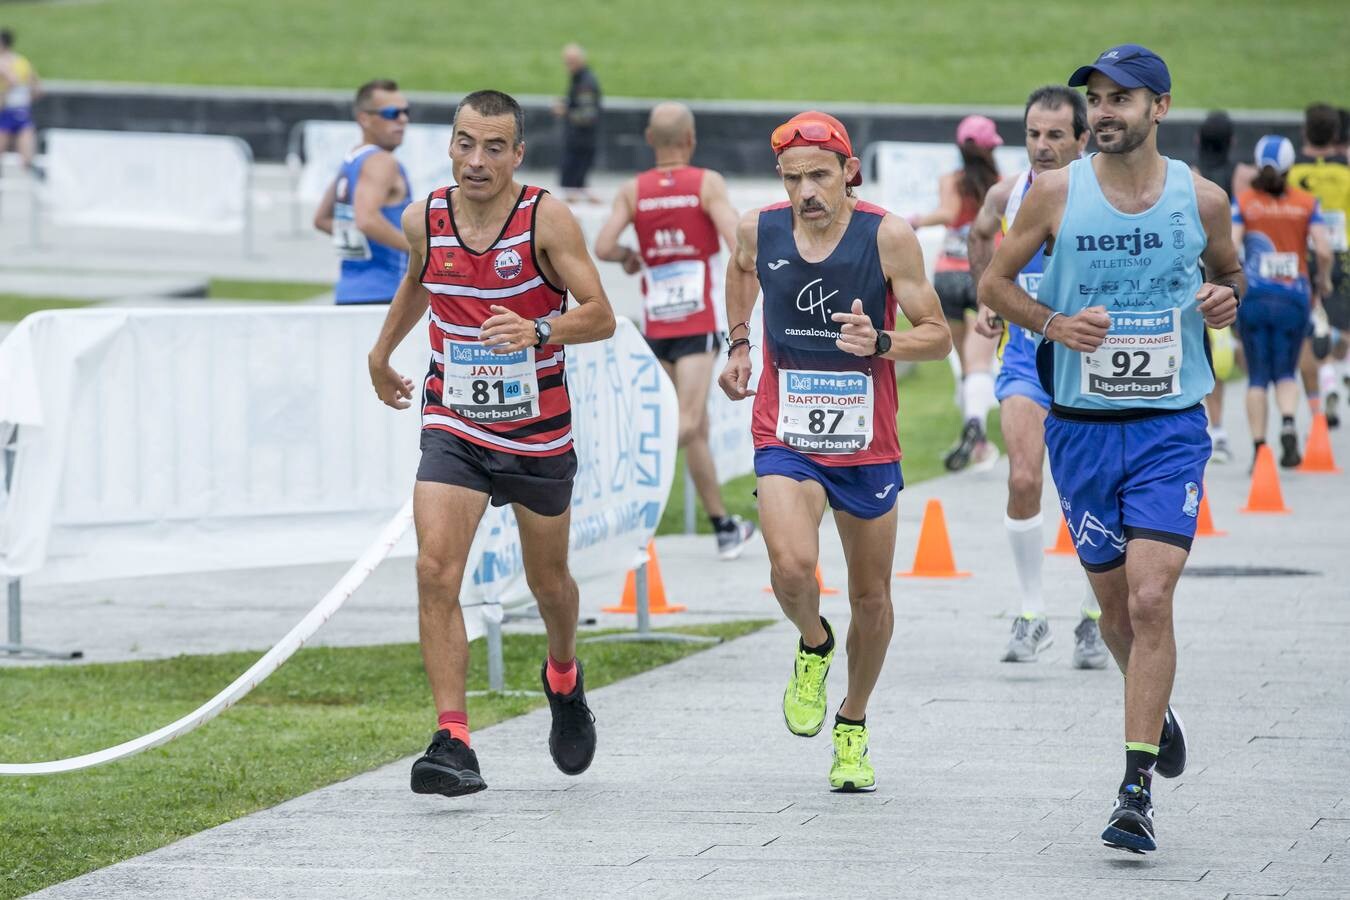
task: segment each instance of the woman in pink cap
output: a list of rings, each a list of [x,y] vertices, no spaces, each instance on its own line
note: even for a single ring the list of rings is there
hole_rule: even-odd
[[[995,403],[993,378],[990,370],[993,342],[965,328],[967,310],[973,315],[977,307],[975,286],[971,278],[967,253],[967,235],[989,189],[1000,180],[992,150],[1003,143],[991,118],[974,114],[963,119],[957,126],[956,141],[962,157],[962,169],[943,175],[939,183],[939,204],[936,210],[909,218],[913,228],[942,224],[947,230],[933,279],[961,363],[963,376],[960,394],[963,424],[959,442],[943,457],[946,469],[959,472],[973,461],[979,469],[993,464],[999,453],[985,438],[985,417]]]

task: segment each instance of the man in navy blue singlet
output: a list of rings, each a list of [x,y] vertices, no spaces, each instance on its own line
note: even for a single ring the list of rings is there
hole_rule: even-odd
[[[1036,362],[1052,401],[1044,436],[1065,517],[1101,607],[1100,632],[1125,677],[1126,772],[1102,840],[1110,846],[1141,853],[1156,849],[1151,798],[1152,776],[1177,777],[1186,767],[1185,735],[1169,703],[1176,663],[1172,597],[1193,539],[1210,445],[1202,401],[1215,384],[1205,347],[1205,327],[1222,328],[1234,322],[1244,282],[1231,236],[1227,195],[1220,187],[1158,153],[1156,128],[1170,109],[1171,75],[1160,57],[1138,44],[1111,47],[1070,77],[1069,86],[1085,86],[1089,117],[1100,152],[1038,177],[980,284],[979,299],[998,315],[1044,337]],[[1017,276],[1043,245],[1046,262],[1036,299],[1019,286]]]
[[[894,619],[890,590],[896,531],[896,498],[902,487],[894,360],[942,359],[952,344],[936,293],[925,277],[919,243],[905,221],[851,195],[851,187],[860,183],[859,164],[844,126],[830,115],[806,111],[778,127],[770,138],[789,201],[747,213],[740,221],[725,283],[729,331],[728,361],[718,383],[733,401],[754,395],[752,423],[760,519],[771,562],[771,582],[782,609],[800,632],[794,669],[782,702],[785,721],[790,732],[808,738],[822,729],[826,712],[826,678],[835,647],[834,633],[820,613],[817,571],[819,526],[827,505],[832,508],[847,562],[851,617],[847,638],[848,688],[833,727],[834,760],[828,780],[835,791],[868,791],[875,785],[864,715],[891,640]],[[761,380],[751,391],[750,314],[760,288],[764,294]],[[896,331],[897,304],[914,327]]]

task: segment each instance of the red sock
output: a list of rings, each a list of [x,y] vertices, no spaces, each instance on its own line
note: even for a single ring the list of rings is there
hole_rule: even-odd
[[[453,738],[460,740],[467,746],[471,745],[466,713],[461,711],[443,711],[438,714],[438,729],[448,730]]]
[[[557,661],[549,654],[547,665],[547,679],[550,690],[557,694],[571,694],[575,688],[577,681],[577,670],[575,658],[564,664]]]

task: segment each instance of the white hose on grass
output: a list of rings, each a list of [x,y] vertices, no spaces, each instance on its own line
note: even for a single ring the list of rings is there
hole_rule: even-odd
[[[412,521],[412,502],[410,498],[383,529],[377,539],[358,559],[326,595],[270,650],[238,678],[209,701],[184,717],[151,733],[106,749],[66,759],[34,763],[0,763],[0,775],[17,776],[54,774],[79,770],[119,760],[163,744],[192,731],[236,703],[274,672],[328,621],[385,558],[405,533]]]

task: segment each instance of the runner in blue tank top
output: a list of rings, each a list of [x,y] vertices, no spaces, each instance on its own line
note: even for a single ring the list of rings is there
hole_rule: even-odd
[[[1040,336],[1009,322],[994,392],[1000,404],[1000,423],[1009,460],[1008,496],[1004,521],[1021,590],[1021,611],[1012,623],[1012,632],[1002,658],[1006,662],[1033,662],[1053,641],[1042,593],[1043,543],[1042,493],[1045,452],[1045,419],[1051,403],[1037,376],[1035,356]],[[1089,138],[1086,105],[1078,92],[1059,84],[1033,90],[1024,109],[1025,144],[1031,168],[991,188],[971,228],[968,244],[972,277],[978,282],[993,255],[997,235],[1015,221],[1025,195],[1040,174],[1062,168],[1081,156]],[[1109,654],[1101,640],[1097,620],[1101,613],[1089,584],[1084,589],[1081,620],[1076,628],[1072,663],[1076,669],[1105,668]],[[1019,274],[1019,286],[1035,298],[1044,271],[1044,254],[1040,249]],[[985,306],[978,306],[974,329],[986,338],[1000,337],[1003,327]]]
[[[1138,852],[1155,850],[1150,789],[1153,772],[1175,778],[1185,767],[1185,740],[1180,723],[1168,706],[1177,658],[1172,622],[1172,595],[1190,549],[1210,447],[1201,401],[1215,384],[1205,352],[1204,327],[1221,328],[1233,323],[1244,282],[1231,237],[1227,196],[1222,189],[1157,151],[1156,126],[1170,110],[1171,75],[1160,57],[1137,44],[1112,47],[1070,76],[1070,86],[1086,86],[1090,120],[1101,152],[1038,178],[981,283],[981,300],[1005,319],[1046,336],[1037,358],[1053,401],[1045,432],[1052,471],[1079,555],[1101,605],[1101,632],[1125,679],[1126,774],[1103,838],[1108,845]],[[1044,244],[1047,260],[1037,299],[1018,286],[1017,275]],[[1201,280],[1201,260],[1212,281]]]
[[[412,197],[406,171],[392,153],[402,142],[410,111],[395,81],[377,79],[362,86],[356,94],[355,117],[362,130],[362,143],[348,153],[315,213],[314,227],[331,235],[335,252],[341,262],[340,276],[334,290],[338,305],[390,303],[408,265],[408,245],[401,228],[401,218]]]

